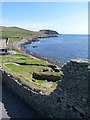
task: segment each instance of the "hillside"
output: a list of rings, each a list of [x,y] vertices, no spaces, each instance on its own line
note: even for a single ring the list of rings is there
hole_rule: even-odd
[[[29,38],[34,37],[46,36],[46,35],[41,33],[28,30],[16,27],[10,27],[0,26],[0,37],[9,37],[7,38],[14,37],[25,38],[25,37]]]
[[[24,38],[31,38],[27,40],[31,41],[30,40],[30,39],[40,37],[47,37],[48,35],[38,32],[36,32],[32,31],[17,27],[10,27],[0,26],[0,38],[3,38],[4,40],[4,38],[8,40],[9,44],[8,42],[7,48],[11,49],[15,49],[15,48],[14,44],[13,46],[14,42],[22,40]]]

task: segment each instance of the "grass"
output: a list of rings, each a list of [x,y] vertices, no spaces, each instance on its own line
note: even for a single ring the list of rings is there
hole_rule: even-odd
[[[20,82],[26,86],[27,86],[33,89],[40,90],[44,93],[46,93],[48,91],[50,94],[51,88],[49,89],[46,88],[41,86],[40,84],[37,84],[37,82],[32,81],[32,73],[33,71],[43,69],[43,67],[38,67],[40,66],[37,67],[35,67],[33,66],[34,67],[30,66],[26,67],[27,66],[17,66],[13,64],[7,64],[3,66],[4,70],[8,72],[10,74],[12,74],[16,79],[16,77],[20,78]]]
[[[52,89],[55,90],[56,89],[58,85],[57,82],[53,82]]]
[[[30,80],[31,76],[32,78],[32,74],[34,71],[38,71],[46,68],[47,70],[47,67],[37,66],[33,66],[29,65],[31,66],[27,65],[29,66],[23,65],[19,66],[12,64],[5,64],[6,67],[10,69],[18,75],[19,75],[29,80]]]
[[[49,94],[56,89],[57,85],[58,85],[57,82],[53,82],[53,85],[52,86],[48,88],[44,86],[43,87],[43,83],[47,83],[49,81],[45,80],[39,80],[32,78],[32,77],[33,72],[39,72],[45,70],[49,70],[46,72],[40,72],[43,74],[49,74],[49,75],[53,74],[57,76],[61,76],[64,74],[61,72],[52,72],[50,71],[51,69],[45,61],[32,58],[28,57],[26,54],[18,52],[20,51],[14,47],[12,43],[16,41],[18,41],[24,38],[29,38],[42,37],[46,37],[47,35],[37,32],[29,31],[31,30],[26,30],[21,28],[15,27],[0,27],[0,38],[8,38],[9,42],[8,47],[10,49],[15,49],[16,53],[14,54],[4,56],[0,57],[0,68],[1,66],[4,70],[5,71],[10,74],[16,78],[19,78],[19,82],[24,85],[29,87],[30,88],[34,90],[38,90],[42,92],[44,94]]]
[[[12,43],[16,41],[19,41],[24,38],[35,38],[40,37],[44,37],[48,36],[45,34],[39,33],[41,32],[36,32],[24,29],[16,27],[0,27],[0,38],[8,38],[9,42],[7,47],[9,48],[7,49],[16,49],[16,48]]]
[[[0,55],[2,55],[3,52],[0,51]]]
[[[21,37],[10,37],[9,40],[10,43],[12,43],[16,41],[18,41],[22,39]]]
[[[27,87],[32,89],[33,90],[39,91],[37,90],[42,91],[43,94],[50,94],[51,92],[52,90],[53,92],[52,88],[47,89],[46,87],[40,86],[42,85],[35,83],[37,82],[34,82],[30,79],[26,79],[24,75],[24,77],[19,74],[17,76],[16,72],[14,72],[10,69],[8,67],[4,66],[4,70],[8,72],[6,73],[8,73],[14,76],[16,79],[19,78],[19,82],[24,85],[27,86]],[[24,74],[25,76],[25,73]],[[28,75],[28,77],[29,77],[29,76]]]
[[[48,64],[46,62],[42,60],[38,60],[33,58],[25,58],[21,57],[21,58],[14,59],[14,62],[18,63],[21,64],[19,63],[25,64],[29,64],[27,65],[31,64],[34,65],[34,63],[36,67],[36,63],[38,65],[43,65],[41,66],[46,65]]]
[[[61,77],[64,75],[62,71],[58,72],[54,72],[48,71],[46,72],[40,72],[41,74],[52,75],[52,74],[56,76]]]
[[[26,54],[17,52],[16,54],[12,54],[12,56],[21,57],[27,57],[27,55]]]
[[[41,33],[28,30],[16,27],[0,27],[0,35],[1,37],[5,37],[10,38],[10,42],[11,40],[12,42],[17,40],[20,39],[27,37],[28,38],[38,37],[42,36],[46,36],[46,35]]]
[[[32,58],[30,58],[26,56],[23,57],[25,58],[21,57],[25,54],[21,53],[16,53],[16,55],[14,56],[10,56],[2,57],[2,60],[0,57],[0,63],[4,64],[3,65],[3,69],[10,74],[11,74],[15,77],[18,78],[16,77],[20,78],[20,82],[25,85],[30,87],[30,88],[42,91],[43,94],[49,94],[54,90],[56,89],[57,85],[56,81],[55,83],[54,81],[52,87],[48,88],[44,86],[41,85],[44,83],[49,81],[45,80],[37,80],[32,78],[32,73],[35,72],[41,71],[45,69],[48,69],[48,72],[42,72],[45,74],[56,74],[58,75],[62,73],[58,72],[60,73],[52,72],[50,72],[50,67],[48,67],[48,64],[44,61]],[[18,66],[19,63],[27,63],[27,65],[22,65]],[[21,58],[17,58],[18,55]],[[34,64],[39,64],[39,66],[38,66]],[[16,64],[12,64],[14,63],[18,63]]]
[[[12,61],[19,64],[20,63],[25,63],[29,65],[30,64],[35,64],[48,65],[45,61],[32,58],[27,57],[27,55],[22,53],[17,53],[10,56],[4,57],[3,56],[2,61],[3,63],[8,62],[12,62]]]
[[[33,80],[39,84],[42,84],[48,81],[46,80]]]

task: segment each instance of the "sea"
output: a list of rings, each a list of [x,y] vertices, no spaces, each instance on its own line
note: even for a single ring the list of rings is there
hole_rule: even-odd
[[[87,59],[88,57],[88,35],[70,34],[59,34],[58,37],[42,38],[38,39],[41,41],[30,43],[32,44],[27,44],[26,47],[26,49],[32,52],[34,52],[38,54],[46,57],[50,59],[57,60],[58,62],[62,62],[65,63],[71,60],[72,59],[76,59],[76,58],[80,59],[82,58]]]

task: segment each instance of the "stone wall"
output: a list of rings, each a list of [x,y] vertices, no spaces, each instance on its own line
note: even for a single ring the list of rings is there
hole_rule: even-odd
[[[31,106],[41,114],[41,116],[45,117],[56,118],[88,118],[90,117],[88,113],[88,79],[88,75],[90,75],[90,70],[88,66],[88,62],[86,61],[78,61],[74,60],[67,63],[62,69],[63,73],[64,71],[64,76],[62,80],[58,82],[58,86],[56,90],[54,91],[49,95],[43,95],[32,90],[27,88],[26,86],[22,86],[22,84],[18,82],[18,80],[9,75],[3,71],[1,71],[3,76],[3,83],[10,87],[13,92],[14,92],[19,96]]]
[[[64,73],[64,77],[62,83],[63,84],[59,83],[59,85],[63,90],[65,93],[64,97],[66,102],[66,106],[72,110],[72,111],[72,118],[74,114],[78,114],[76,115],[82,117],[89,116],[88,109],[89,100],[88,97],[88,79],[90,74],[90,70],[88,61],[86,60],[73,60],[69,62],[65,65],[64,66],[62,69],[63,73]],[[67,111],[67,116],[71,116],[68,114],[71,114],[71,113],[68,112],[68,109]]]
[[[55,75],[51,75],[38,72],[33,72],[32,76],[34,79],[41,80],[53,81],[54,82],[60,80],[60,77],[59,77]]]

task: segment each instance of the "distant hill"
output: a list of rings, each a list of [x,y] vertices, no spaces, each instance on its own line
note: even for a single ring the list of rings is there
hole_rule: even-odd
[[[36,32],[28,30],[22,28],[16,27],[10,27],[0,26],[0,37],[10,37],[8,38],[13,37],[20,37],[25,38],[25,37],[29,38],[34,37],[47,36],[45,34],[38,32]]]
[[[38,32],[45,34],[51,35],[55,35],[59,33],[53,30],[41,30]]]

